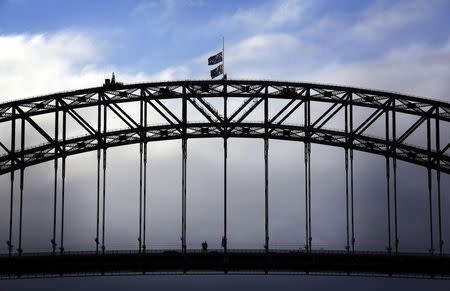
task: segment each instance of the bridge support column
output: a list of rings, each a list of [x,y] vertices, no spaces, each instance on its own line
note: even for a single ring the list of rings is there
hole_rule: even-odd
[[[97,190],[96,213],[96,236],[94,242],[95,240],[96,246],[96,254],[100,253],[99,252],[99,235],[100,213],[100,197],[101,163],[101,149],[102,145],[101,132],[101,102],[102,96],[100,92],[98,95],[97,119]]]
[[[389,254],[390,256],[392,252],[391,235],[391,208],[390,185],[390,160],[389,153],[390,149],[389,142],[390,144],[389,137],[390,137],[389,130],[389,111],[387,108],[385,111],[385,127],[386,147],[386,151],[385,155],[386,163],[386,180],[387,202],[387,219],[388,241],[388,245],[387,250]]]
[[[63,128],[62,139],[63,144],[62,145],[62,173],[61,198],[61,223],[60,244],[60,253],[63,254],[64,252],[64,229],[65,207],[65,187],[66,165],[66,153],[65,151],[66,147],[65,142],[66,144],[66,132],[67,128],[66,123],[66,110],[68,109],[64,109],[63,112],[63,117],[62,124]]]
[[[186,89],[187,88],[183,87],[182,112],[182,121],[183,125],[182,134],[182,211],[181,240],[182,254],[186,254],[187,245],[186,244],[186,185],[186,173],[187,167],[186,169],[187,159],[187,104]]]
[[[398,255],[399,246],[398,231],[398,218],[397,195],[397,170],[396,147],[397,140],[396,133],[396,119],[395,100],[393,100],[392,103],[392,108],[393,106],[392,113],[392,137],[393,145],[391,151],[393,154],[393,179],[394,201],[394,225],[395,245],[395,254]]]
[[[349,141],[348,143],[348,138],[346,138],[346,145],[344,149],[345,153],[345,184],[346,192],[345,190],[346,204],[346,244],[345,248],[348,254],[349,254],[350,250],[350,245],[349,224],[349,181],[348,177],[349,173],[349,160],[348,147]],[[348,134],[348,103],[345,104],[344,119],[345,127],[345,131],[346,137]],[[349,96],[346,97],[349,98]]]
[[[187,151],[187,140],[183,138],[182,143],[182,234],[181,238],[182,244],[182,253],[185,254],[186,252],[187,245],[186,244],[186,173]]]
[[[346,244],[345,248],[348,254],[350,251],[350,245],[349,226],[349,183],[348,178],[349,172],[349,168],[348,164],[349,164],[348,158],[349,160],[348,150],[346,147],[345,152],[345,177],[346,183],[345,181],[346,187],[346,236]]]
[[[265,170],[265,243],[264,247],[267,254],[269,251],[269,196],[269,191],[268,186],[269,188],[268,181],[268,163],[269,141],[266,137],[266,139],[264,139],[264,150]]]
[[[17,250],[19,255],[20,257],[23,251],[22,246],[22,233],[23,211],[23,201],[24,179],[24,173],[25,167],[23,166],[24,162],[25,139],[25,118],[21,118],[21,162],[22,164],[20,168],[20,198],[19,205],[20,203],[19,212],[19,245]]]
[[[443,248],[444,242],[442,238],[442,220],[441,197],[441,182],[440,161],[440,157],[438,157],[437,160],[437,168],[436,175],[437,183],[438,205],[438,221],[439,243],[439,253],[442,257],[443,253]],[[441,151],[440,146],[440,133],[439,112],[439,108],[436,108],[435,130],[436,146],[436,152],[440,152]]]
[[[391,205],[390,199],[391,201],[390,194],[390,160],[388,156],[386,156],[386,181],[387,201],[387,219],[388,239],[388,243],[387,250],[389,254],[390,255],[392,251],[391,236],[391,210],[390,203]]]
[[[269,199],[268,194],[269,196],[268,171],[268,166],[269,144],[269,130],[268,126],[269,120],[269,104],[268,87],[265,88],[264,105],[264,117],[265,129],[264,148],[264,152],[265,174],[265,184],[264,182],[265,188],[265,239],[264,248],[266,253],[270,252],[269,251]]]
[[[312,221],[311,200],[311,145],[309,142],[307,145],[307,186],[308,206],[308,231],[309,229],[308,237],[308,241],[309,245],[308,249],[310,254],[312,251]]]
[[[353,123],[353,95],[350,91],[349,96],[350,103],[349,108],[349,118],[350,136],[350,140],[349,144],[350,150],[350,195],[351,229],[351,245],[352,253],[356,252],[355,251],[355,238],[354,215],[354,178],[353,155],[353,142],[354,138]]]
[[[224,118],[223,116],[224,124],[223,128],[224,132],[224,153],[223,157],[224,161],[223,177],[224,183],[223,187],[224,193],[223,192],[224,197],[223,214],[224,224],[223,235],[221,244],[224,250],[224,253],[227,254],[228,247],[227,228],[227,166],[228,144],[228,129],[227,125],[228,123],[227,110],[228,112],[227,106],[228,102],[227,101],[226,90],[226,86],[224,86]]]
[[[13,221],[14,189],[14,183],[15,173],[14,169],[15,161],[15,146],[16,126],[16,122],[15,118],[16,116],[16,110],[13,106],[12,112],[11,129],[11,147],[10,152],[11,162],[10,185],[10,200],[9,223],[9,238],[7,242],[8,252],[11,257],[12,253],[13,245],[12,242]]]
[[[350,149],[350,186],[351,216],[351,235],[352,233],[351,245],[352,253],[356,252],[355,251],[355,241],[356,243],[355,234],[354,211],[354,177],[353,156],[353,149]]]
[[[305,248],[307,253],[311,253],[312,249],[311,221],[311,182],[310,169],[311,171],[310,160],[311,146],[309,141],[310,135],[310,126],[311,128],[310,119],[311,115],[310,114],[310,89],[308,89],[306,93],[306,98],[304,110],[304,122],[306,130],[305,131],[305,142],[304,146],[305,162],[305,210],[306,240],[306,244]]]
[[[103,108],[103,130],[105,137],[104,135],[103,142],[103,174],[102,197],[102,243],[101,247],[102,253],[103,255],[105,252],[105,219],[106,215],[105,213],[106,185],[106,177],[107,155],[107,142],[106,138],[107,128],[107,107],[106,103],[104,103]],[[106,102],[105,98],[103,101]]]
[[[100,243],[99,238],[99,234],[100,214],[100,186],[101,158],[101,152],[100,148],[98,149],[97,150],[97,191],[96,212],[96,236],[94,240],[96,245],[96,254],[100,253],[99,252],[99,245]]]
[[[140,106],[140,122],[139,124],[141,128],[140,131],[139,155],[139,223],[138,246],[138,250],[140,254],[142,250],[142,223],[143,201],[143,137],[144,133],[143,126],[143,102],[142,97],[141,95]],[[142,90],[141,93],[142,95]]]
[[[223,172],[224,178],[224,207],[223,211],[224,217],[224,226],[222,242],[221,244],[224,250],[225,255],[227,252],[227,156],[228,150],[227,139],[228,138],[224,137],[224,174]],[[226,127],[224,129],[226,132]]]
[[[55,104],[55,124],[54,122],[55,128],[54,127],[55,133],[55,144],[54,149],[55,153],[54,166],[54,186],[53,209],[53,232],[51,241],[52,249],[52,254],[55,255],[56,251],[56,238],[57,216],[57,193],[58,171],[58,156],[57,158],[58,151],[59,145],[58,147],[59,131],[59,103],[56,99]]]
[[[144,156],[143,160],[144,164],[143,177],[143,226],[143,236],[142,249],[145,254],[146,250],[146,203],[147,199],[146,195],[147,189],[147,137],[146,133],[147,121],[147,102],[144,102],[144,132],[143,130],[144,138]]]
[[[428,180],[429,212],[430,235],[430,247],[429,251],[431,255],[434,255],[434,244],[433,223],[433,215],[432,194],[432,174],[430,164],[431,166],[431,121],[429,116],[427,119],[427,139],[428,161],[427,172]]]

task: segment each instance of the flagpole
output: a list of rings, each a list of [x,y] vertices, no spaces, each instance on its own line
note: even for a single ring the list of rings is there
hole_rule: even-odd
[[[225,79],[226,74],[225,73],[225,59],[224,44],[224,35],[223,38],[223,45],[222,49],[223,65],[223,78]]]

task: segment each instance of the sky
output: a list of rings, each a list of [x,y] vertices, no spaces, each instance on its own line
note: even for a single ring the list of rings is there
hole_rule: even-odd
[[[163,80],[209,79],[208,57],[222,49],[222,36],[225,40],[225,69],[229,79],[268,79],[328,83],[393,91],[450,102],[450,32],[448,25],[450,2],[446,0],[372,1],[279,0],[249,1],[161,0],[112,1],[0,0],[0,102],[74,89],[99,86],[114,71],[118,80],[128,83]],[[262,248],[264,231],[260,217],[263,213],[263,153],[262,140],[230,140],[229,173],[230,208],[234,211],[229,225],[231,247]],[[222,140],[196,140],[189,142],[188,179],[189,245],[196,248],[206,238],[211,247],[219,247],[221,234]],[[274,141],[270,148],[270,183],[271,203],[271,242],[278,247],[303,247],[302,197],[298,190],[303,188],[303,145]],[[155,248],[179,246],[180,141],[150,144],[149,180],[151,192],[151,210],[148,215],[150,240]],[[318,213],[313,223],[315,247],[320,248],[343,249],[345,244],[342,232],[345,220],[337,208],[342,207],[343,181],[343,155],[342,150],[313,145],[313,213]],[[107,223],[109,249],[135,248],[137,244],[136,228],[129,227],[136,221],[138,183],[138,146],[111,149],[108,153],[108,213],[113,213]],[[357,170],[356,197],[357,217],[357,246],[363,249],[384,250],[386,246],[384,214],[380,213],[384,206],[384,159],[356,152],[355,165]],[[67,249],[93,248],[95,203],[95,152],[68,159]],[[399,163],[399,184],[401,245],[405,251],[426,250],[428,241],[422,234],[427,228],[426,190],[424,169]],[[52,163],[34,166],[27,172],[25,210],[30,216],[23,221],[28,234],[24,238],[24,246],[33,251],[48,250],[51,230],[51,217],[46,214],[52,202]],[[362,286],[373,282],[326,277],[324,281],[298,278],[272,280],[278,284],[299,284],[326,289],[328,284],[350,287],[353,281]],[[85,280],[67,279],[54,284],[71,285],[73,280],[87,288],[106,286],[120,279]],[[404,280],[376,281],[387,289],[411,286]],[[2,220],[7,218],[8,192],[2,191],[0,210]],[[209,286],[224,279],[193,279],[193,284]],[[27,288],[25,283],[0,282],[0,286]],[[128,282],[141,286],[157,279],[132,279]],[[0,189],[8,189],[8,176],[0,176]],[[0,240],[5,241],[7,227],[0,227]],[[445,197],[445,210],[450,211],[450,197]],[[41,280],[39,284],[47,288],[51,281]],[[443,183],[447,193],[450,186],[448,178]],[[262,279],[250,278],[258,285]],[[237,278],[233,284],[243,286]],[[450,242],[450,231],[444,234]],[[0,252],[7,250],[2,243]]]

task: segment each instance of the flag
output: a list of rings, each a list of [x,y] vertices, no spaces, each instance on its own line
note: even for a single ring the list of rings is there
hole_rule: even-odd
[[[213,79],[218,76],[222,74],[223,74],[223,64],[221,64],[215,68],[214,69],[210,71],[211,77]]]
[[[222,51],[208,58],[208,65],[214,65],[223,61],[223,53]]]

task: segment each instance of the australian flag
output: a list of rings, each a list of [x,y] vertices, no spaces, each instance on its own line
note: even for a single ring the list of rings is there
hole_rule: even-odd
[[[223,61],[223,53],[222,51],[208,58],[208,65],[214,65]]]
[[[210,71],[211,77],[213,79],[218,76],[222,74],[223,74],[223,64],[221,64],[215,68],[214,69]]]

